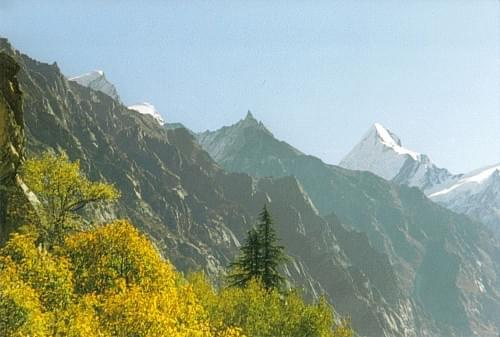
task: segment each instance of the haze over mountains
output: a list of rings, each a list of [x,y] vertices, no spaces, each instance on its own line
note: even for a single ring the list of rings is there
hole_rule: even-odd
[[[429,191],[442,184],[460,183],[462,178],[437,167],[425,156],[403,148],[398,138],[379,124],[370,130],[359,149],[366,152],[369,146],[385,160],[378,165],[376,158],[351,151],[349,164],[354,166],[357,159],[393,181],[388,181],[369,172],[355,171],[327,164],[278,139],[250,113],[234,125],[194,135],[178,125],[163,124],[149,112],[130,110],[103,88],[68,81],[56,66],[41,63],[17,52],[6,40],[1,39],[0,50],[14,56],[21,66],[19,80],[25,95],[24,110],[28,152],[34,154],[49,149],[66,151],[72,159],[80,159],[83,168],[90,177],[115,183],[124,195],[116,207],[92,211],[103,221],[114,216],[127,217],[152,237],[165,255],[181,270],[203,269],[215,280],[232,257],[263,203],[268,203],[283,242],[294,261],[287,266],[288,278],[312,297],[324,293],[340,313],[351,316],[354,328],[363,336],[442,336],[446,337],[497,336],[500,323],[500,245],[479,223],[435,204],[417,189],[404,186],[409,183]],[[393,183],[400,176],[402,185]]]

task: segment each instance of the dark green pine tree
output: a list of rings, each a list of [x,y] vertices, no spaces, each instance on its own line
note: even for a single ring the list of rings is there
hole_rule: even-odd
[[[240,249],[240,254],[235,262],[231,263],[228,279],[229,285],[243,287],[252,279],[258,279],[266,289],[279,288],[283,285],[285,279],[281,274],[279,270],[280,265],[287,261],[283,246],[278,245],[278,240],[276,232],[273,226],[273,221],[265,205],[259,217],[259,221],[257,228],[253,228],[249,231],[245,243]]]
[[[287,261],[287,257],[284,252],[284,247],[278,244],[278,238],[275,230],[273,226],[273,221],[266,205],[265,204],[262,211],[260,214],[260,221],[257,227],[258,238],[260,243],[261,267],[261,276],[260,278],[263,285],[266,289],[281,288],[285,280],[285,279],[281,274],[279,268],[283,263]]]
[[[236,261],[230,264],[230,272],[228,276],[228,282],[230,286],[244,287],[251,279],[261,279],[262,267],[261,263],[262,261],[259,238],[256,229],[253,228],[247,232],[247,238],[245,244],[240,249],[240,254],[237,258]]]

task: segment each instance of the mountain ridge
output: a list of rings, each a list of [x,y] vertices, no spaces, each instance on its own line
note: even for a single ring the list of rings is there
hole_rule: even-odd
[[[467,217],[455,214],[432,202],[417,188],[390,182],[369,172],[347,170],[337,166],[325,164],[318,158],[300,153],[291,146],[256,128],[241,128],[236,124],[198,135],[198,141],[210,154],[213,149],[221,148],[217,142],[224,142],[223,151],[217,153],[218,163],[228,171],[243,172],[256,177],[273,177],[294,176],[303,186],[322,216],[330,218],[332,214],[349,228],[364,233],[377,251],[387,256],[397,276],[397,281],[402,292],[413,305],[413,311],[421,323],[436,330],[431,335],[449,336],[494,335],[487,320],[482,322],[483,316],[491,317],[491,313],[477,313],[484,309],[483,303],[499,302],[494,279],[486,280],[485,270],[480,270],[476,262],[482,260],[481,251],[490,251],[495,258],[487,269],[494,270],[499,267],[498,243],[485,232],[481,224],[473,222]],[[400,317],[405,317],[406,309],[392,309],[399,310]],[[448,264],[450,269],[439,268]],[[229,134],[233,138],[224,138]],[[482,282],[477,276],[482,275]]]
[[[462,176],[456,181],[445,185],[433,193],[429,195],[430,199],[458,213],[465,214],[484,223],[493,232],[497,235],[500,235],[500,163],[475,170]]]
[[[203,270],[214,280],[233,258],[241,241],[265,202],[273,215],[279,235],[295,263],[286,267],[289,278],[309,296],[325,294],[335,305],[338,311],[345,314],[354,313],[351,320],[362,336],[402,336],[401,331],[415,328],[386,302],[378,299],[392,297],[381,293],[396,290],[371,288],[364,285],[381,283],[374,273],[372,281],[368,276],[371,272],[355,265],[349,255],[340,248],[331,224],[319,216],[296,179],[290,177],[255,179],[245,174],[224,172],[199,145],[188,131],[182,128],[167,130],[149,116],[136,113],[107,95],[67,80],[57,67],[36,61],[14,50],[6,39],[0,39],[0,50],[14,57],[21,66],[19,77],[21,89],[25,92],[24,109],[28,155],[39,154],[46,150],[65,151],[72,160],[80,160],[82,170],[92,179],[115,183],[122,193],[122,198],[115,206],[89,210],[88,216],[100,223],[116,217],[127,218],[152,238],[159,249],[182,271]],[[375,259],[384,272],[386,284],[396,284],[388,262],[384,264]],[[376,256],[371,245],[363,247],[367,257]]]
[[[500,189],[500,185],[494,177],[495,167],[499,164],[478,169],[466,174],[451,174],[447,169],[438,167],[432,163],[427,155],[418,153],[408,149],[402,148],[400,138],[382,126],[376,123],[339,165],[348,168],[369,171],[395,183],[402,185],[415,186],[422,190],[429,198],[455,212],[467,215],[485,224],[495,233],[500,235]],[[493,175],[492,179],[473,179],[472,177],[483,175],[488,178]]]

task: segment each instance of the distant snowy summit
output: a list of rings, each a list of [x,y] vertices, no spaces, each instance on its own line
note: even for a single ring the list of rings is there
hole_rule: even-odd
[[[427,193],[431,193],[437,190],[442,185],[457,180],[459,176],[454,175],[444,168],[440,168],[431,162],[428,156],[408,149],[402,146],[400,138],[379,123],[375,123],[368,131],[361,140],[344,159],[340,162],[339,166],[349,169],[356,170],[369,171],[387,180],[391,180],[399,184],[403,184],[416,187]]]
[[[444,168],[440,168],[433,164],[427,155],[404,148],[399,138],[393,133],[380,124],[376,123],[369,130],[362,139],[345,158],[338,165],[348,169],[368,171],[399,184],[418,187],[432,200],[458,213],[465,214],[484,223],[495,232],[500,234],[500,163],[473,171],[467,174],[454,175]]]
[[[500,163],[473,171],[464,175],[457,181],[442,186],[441,189],[429,195],[432,200],[456,212],[466,214],[476,219],[480,220],[496,233],[500,234]]]
[[[95,70],[75,77],[67,78],[71,81],[74,81],[81,85],[103,93],[109,96],[118,101],[121,101],[117,91],[115,87],[112,83],[108,81],[103,71],[101,70]]]
[[[145,115],[150,115],[156,119],[160,125],[164,126],[166,123],[160,113],[156,110],[155,106],[150,103],[146,102],[135,104],[127,107],[132,110],[134,110]]]

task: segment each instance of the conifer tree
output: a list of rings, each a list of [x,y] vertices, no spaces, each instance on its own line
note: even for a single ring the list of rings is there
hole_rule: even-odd
[[[279,271],[279,266],[287,260],[283,246],[278,245],[278,240],[271,216],[265,205],[259,216],[259,222],[256,228],[252,228],[249,232],[245,243],[240,249],[240,254],[235,262],[231,263],[228,280],[230,286],[237,286],[241,287],[245,286],[253,279],[259,280],[266,289],[280,288],[284,282],[284,278]]]
[[[230,264],[231,271],[228,278],[229,284],[231,286],[236,286],[241,287],[246,286],[249,281],[253,279],[260,279],[262,272],[262,267],[261,263],[262,259],[260,248],[260,244],[257,230],[253,228],[247,232],[247,236],[245,244],[240,249],[240,254],[237,258],[236,261]]]
[[[287,258],[284,252],[284,247],[278,244],[278,238],[275,230],[273,226],[273,221],[266,205],[265,204],[262,211],[260,214],[260,221],[257,227],[257,232],[260,244],[261,264],[261,282],[266,289],[280,288],[283,284],[285,279],[281,274],[279,270],[280,265],[284,263],[287,259]]]

